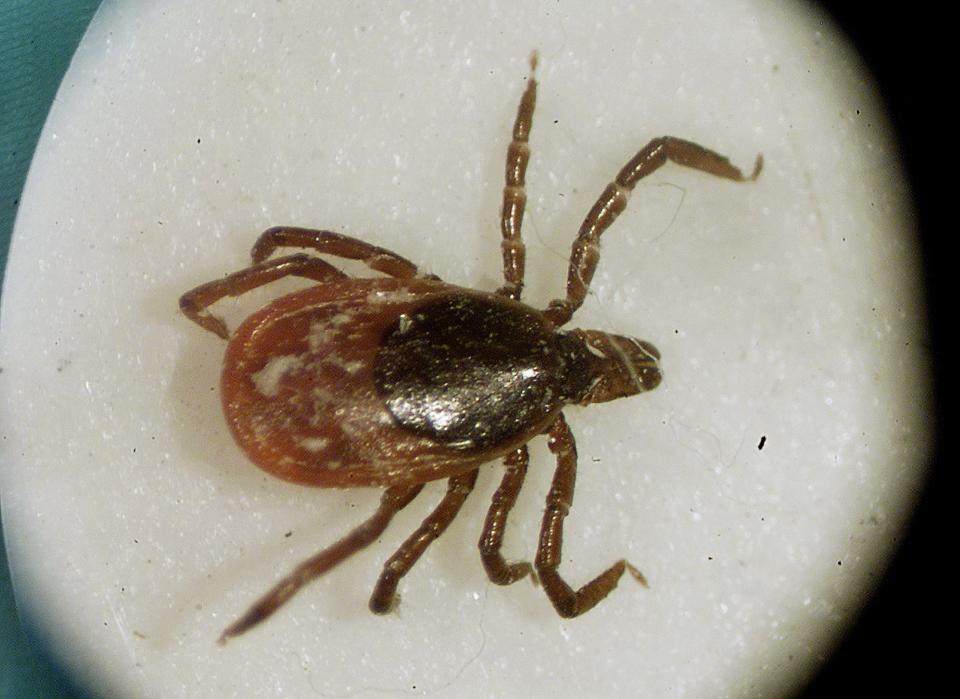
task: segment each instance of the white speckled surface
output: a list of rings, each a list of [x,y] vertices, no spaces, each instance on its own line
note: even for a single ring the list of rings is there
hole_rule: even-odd
[[[20,600],[77,675],[104,692],[125,696],[568,696],[735,697],[779,695],[815,669],[874,584],[920,485],[929,441],[925,329],[908,192],[880,105],[855,58],[821,18],[801,15],[802,4],[613,2],[602,10],[534,3],[474,3],[470,11],[423,4],[176,2],[152,8],[106,2],[81,46],[46,126],[21,205],[3,298],[0,362],[3,522]],[[453,283],[492,289],[499,283],[498,211],[505,149],[531,48],[542,54],[526,225],[529,301],[539,306],[561,291],[569,242],[592,201],[627,158],[651,137],[667,133],[704,142],[747,169],[762,151],[767,167],[757,184],[737,185],[671,166],[638,186],[627,211],[605,237],[600,272],[577,322],[654,341],[663,354],[664,383],[652,394],[568,414],[578,440],[581,468],[562,569],[576,585],[624,555],[648,575],[650,590],[626,582],[600,607],[576,621],[558,620],[541,591],[525,583],[499,589],[486,581],[474,546],[498,469],[488,467],[460,517],[404,582],[400,613],[381,619],[366,612],[366,600],[380,565],[442,492],[434,483],[372,549],[313,584],[265,626],[220,649],[214,639],[270,582],[373,511],[376,491],[321,491],[285,484],[257,471],[233,445],[220,415],[216,387],[223,343],[179,316],[175,301],[185,289],[243,266],[256,234],[277,223],[333,228],[393,249]],[[508,535],[508,555],[530,558],[552,465],[541,439]],[[256,296],[228,310],[234,322],[265,297]]]

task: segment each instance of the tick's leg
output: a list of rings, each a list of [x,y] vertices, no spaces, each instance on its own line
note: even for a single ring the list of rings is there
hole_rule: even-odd
[[[551,427],[549,434],[549,448],[557,458],[557,467],[547,499],[535,564],[541,584],[559,615],[563,617],[575,617],[589,610],[602,600],[614,589],[625,570],[645,586],[645,580],[639,570],[624,560],[619,561],[577,591],[573,590],[559,574],[558,569],[561,562],[563,522],[572,505],[576,475],[577,456],[574,438],[561,413]]]
[[[762,156],[757,157],[752,174],[747,178],[723,156],[695,143],[668,136],[652,140],[630,160],[603,192],[586,217],[573,244],[569,265],[565,299],[554,300],[544,314],[558,326],[566,323],[584,301],[599,260],[599,238],[625,208],[629,194],[639,180],[655,171],[668,161],[724,178],[737,181],[753,180],[758,176],[762,167]]]
[[[485,522],[479,544],[481,560],[490,580],[497,585],[508,585],[524,577],[532,571],[531,565],[526,562],[507,563],[500,552],[502,545],[508,515],[514,504],[525,477],[529,461],[528,449],[525,444],[504,458],[505,473],[501,483],[494,495]]]
[[[432,542],[442,534],[458,513],[466,498],[472,490],[477,479],[478,469],[449,478],[447,492],[439,504],[424,520],[420,526],[399,548],[386,562],[369,602],[369,607],[374,613],[382,614],[392,610],[396,600],[396,588],[401,578],[406,575]]]
[[[260,262],[266,259],[279,247],[297,247],[313,249],[320,253],[359,261],[374,270],[398,278],[412,278],[418,275],[418,267],[408,260],[388,250],[345,235],[329,231],[290,227],[274,227],[263,232],[253,247],[251,254],[254,262]]]
[[[511,143],[508,148],[501,218],[502,240],[501,244],[505,285],[498,290],[500,294],[519,301],[522,291],[525,262],[525,247],[521,237],[521,229],[526,200],[525,187],[525,175],[530,153],[528,143],[536,101],[537,83],[533,75],[537,64],[537,52],[530,55],[531,74],[520,102],[514,124]]]
[[[395,514],[409,504],[422,488],[422,484],[411,486],[397,486],[387,489],[382,495],[380,504],[375,514],[336,543],[303,562],[250,607],[245,614],[221,634],[219,641],[222,645],[232,637],[240,635],[269,617],[304,586],[377,539],[383,532]]]
[[[180,310],[189,318],[204,328],[225,339],[229,339],[229,333],[223,320],[207,312],[207,307],[227,296],[237,296],[258,287],[287,276],[299,276],[322,282],[332,281],[346,277],[344,273],[322,260],[305,254],[297,254],[259,263],[234,273],[224,278],[207,283],[185,293],[179,300]]]

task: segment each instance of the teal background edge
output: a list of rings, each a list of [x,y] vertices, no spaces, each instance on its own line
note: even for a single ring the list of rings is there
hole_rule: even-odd
[[[0,282],[4,278],[13,227],[30,163],[49,109],[72,57],[101,0],[0,0]],[[0,699],[77,699],[86,696],[47,656],[42,643],[24,628],[17,613],[5,546],[0,546]],[[0,439],[8,426],[0,424]]]

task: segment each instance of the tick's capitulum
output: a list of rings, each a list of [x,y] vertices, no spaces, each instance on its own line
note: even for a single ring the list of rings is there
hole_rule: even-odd
[[[607,401],[653,389],[661,382],[658,351],[648,342],[599,331],[562,329],[583,302],[599,260],[599,237],[623,210],[635,183],[669,161],[732,180],[755,179],[763,163],[759,156],[749,179],[722,156],[699,145],[671,137],[656,138],[636,154],[606,188],[585,219],[574,242],[567,275],[566,295],[539,311],[521,302],[525,249],[520,235],[525,203],[525,173],[529,157],[528,140],[536,98],[536,54],[531,55],[529,79],[517,113],[507,157],[501,221],[504,285],[494,293],[461,288],[420,273],[413,263],[388,250],[330,231],[282,227],[266,230],[253,247],[252,266],[189,291],[180,299],[181,311],[201,326],[228,341],[221,380],[223,410],[236,441],[256,465],[280,478],[321,487],[385,487],[379,508],[371,517],[340,540],[299,565],[221,634],[221,643],[265,620],[307,583],[377,539],[397,512],[413,500],[426,482],[446,477],[448,491],[434,510],[386,563],[369,602],[373,612],[384,613],[394,605],[398,582],[454,518],[473,487],[481,464],[502,458],[505,472],[487,515],[479,543],[481,560],[491,581],[504,586],[534,572],[557,612],[564,617],[580,616],[608,596],[626,570],[643,583],[641,572],[622,559],[576,591],[559,574],[564,519],[572,504],[577,462],[575,441],[562,413],[563,406]],[[546,505],[535,562],[506,562],[501,553],[505,524],[528,468],[527,441],[544,433],[558,462]],[[210,305],[289,275],[310,278],[318,283],[272,301],[230,333],[222,319],[207,310]],[[383,277],[352,278],[320,258],[301,253],[272,259],[275,249],[291,247],[361,261]]]

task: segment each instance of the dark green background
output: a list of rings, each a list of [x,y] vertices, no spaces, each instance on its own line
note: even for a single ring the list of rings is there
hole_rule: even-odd
[[[0,0],[0,173],[0,279],[5,271],[10,238],[28,168],[45,118],[73,53],[101,0]],[[72,698],[82,696],[59,671],[44,658],[42,649],[25,634],[19,622],[13,596],[5,548],[0,545],[0,699],[27,699]]]

